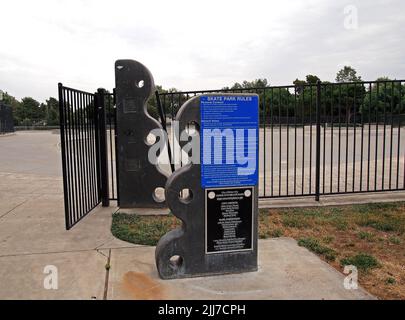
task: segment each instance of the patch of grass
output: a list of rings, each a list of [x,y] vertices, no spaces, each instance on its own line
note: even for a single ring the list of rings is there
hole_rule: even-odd
[[[311,225],[307,219],[301,215],[296,214],[292,213],[293,214],[286,214],[282,216],[282,224],[286,227],[296,228],[301,229],[310,227]]]
[[[348,229],[348,221],[343,218],[345,217],[336,217],[332,219],[331,218],[331,223],[336,229],[340,231],[344,231]]]
[[[298,240],[298,246],[302,246],[315,253],[324,256],[326,260],[333,261],[336,259],[336,252],[332,249],[320,243],[318,239],[310,237],[306,237],[308,238],[302,238]]]
[[[327,236],[323,238],[322,241],[327,244],[330,244],[335,238],[332,236]]]
[[[401,244],[401,240],[400,238],[395,236],[391,236],[389,239],[389,242],[393,244],[397,245]]]
[[[163,235],[182,223],[172,215],[166,216],[139,216],[132,214],[117,213],[113,215],[111,230],[113,235],[121,240],[133,243],[147,245],[156,245],[159,240]]]
[[[397,211],[391,212],[381,211],[379,212],[368,212],[360,214],[354,217],[354,220],[357,225],[363,227],[370,227],[376,230],[384,232],[396,232],[400,234],[405,233],[405,216],[401,213]]]
[[[375,235],[369,232],[365,231],[361,231],[357,234],[360,239],[370,241],[370,242],[375,240]]]
[[[404,203],[402,202],[391,202],[389,203],[376,203],[364,204],[352,205],[352,209],[351,207],[353,213],[368,213],[378,211],[382,211],[399,209],[400,207],[404,205]]]
[[[391,232],[396,231],[402,233],[404,228],[400,219],[392,218],[380,217],[368,216],[364,216],[359,218],[358,225],[362,226],[371,227],[377,230],[387,232]]]
[[[284,233],[282,229],[278,228],[273,230],[272,230],[270,234],[271,237],[275,238],[283,236]]]
[[[385,281],[386,284],[388,285],[392,285],[396,284],[396,280],[392,277],[388,277]]]
[[[271,230],[267,229],[263,229],[259,230],[259,238],[262,239],[273,238],[277,238],[283,236],[283,230],[278,228],[277,229],[273,229]]]
[[[308,217],[320,217],[324,215],[326,213],[327,209],[324,207],[317,207],[315,208],[294,208],[287,211],[287,213],[292,214]]]
[[[366,272],[374,268],[380,267],[380,263],[378,261],[374,256],[364,253],[360,253],[356,255],[342,259],[341,260],[340,262],[342,266],[349,265],[353,265],[357,267],[358,269]]]

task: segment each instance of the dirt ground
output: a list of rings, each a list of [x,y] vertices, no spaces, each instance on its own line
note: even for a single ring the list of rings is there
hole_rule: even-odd
[[[344,265],[352,264],[357,266],[359,273],[359,284],[371,293],[381,299],[405,299],[405,202],[395,203],[373,204],[318,208],[292,209],[269,209],[260,211],[260,238],[287,236],[296,239],[300,245],[304,246],[315,253],[342,273]]]

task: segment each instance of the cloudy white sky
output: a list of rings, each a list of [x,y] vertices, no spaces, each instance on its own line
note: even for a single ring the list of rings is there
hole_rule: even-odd
[[[94,92],[97,87],[114,88],[114,61],[118,59],[135,59],[146,65],[154,75],[155,83],[184,90],[195,89],[215,89],[238,82],[258,78],[267,78],[272,85],[291,84],[295,78],[304,78],[307,73],[316,74],[323,80],[333,81],[338,70],[345,65],[353,65],[364,80],[373,80],[380,76],[388,76],[392,78],[405,78],[405,0],[399,0],[334,0],[218,1],[183,1],[179,0],[157,1],[43,0],[1,0],[0,8],[0,88],[19,98],[30,96],[42,101],[48,97],[57,95],[57,83],[62,82],[69,86]],[[343,9],[348,5],[357,9],[358,17],[357,29]]]

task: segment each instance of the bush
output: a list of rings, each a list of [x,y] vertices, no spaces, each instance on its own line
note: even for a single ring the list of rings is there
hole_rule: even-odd
[[[340,261],[340,262],[342,266],[349,265],[353,265],[357,267],[358,269],[366,272],[374,268],[380,267],[380,264],[376,258],[371,255],[365,253],[361,253],[354,256],[345,258]]]
[[[309,238],[302,238],[298,240],[298,245],[306,248],[313,252],[318,254],[324,256],[326,260],[333,261],[336,259],[336,252],[332,249],[326,246],[321,244],[318,239],[307,237]]]

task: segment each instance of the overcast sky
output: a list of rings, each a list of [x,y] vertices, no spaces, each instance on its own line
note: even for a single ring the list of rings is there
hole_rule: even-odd
[[[217,1],[176,1],[99,1],[60,0],[40,1],[2,0],[0,4],[0,88],[19,98],[31,96],[38,100],[43,101],[50,96],[57,96],[57,83],[93,92],[99,87],[114,88],[114,61],[118,59],[135,59],[146,65],[154,75],[155,83],[184,90],[199,89],[215,89],[245,80],[267,78],[272,85],[285,85],[308,74],[316,74],[323,80],[333,81],[338,70],[346,64],[355,67],[364,80],[374,80],[381,75],[399,79],[405,78],[405,0],[381,0],[343,1],[337,0]]]

